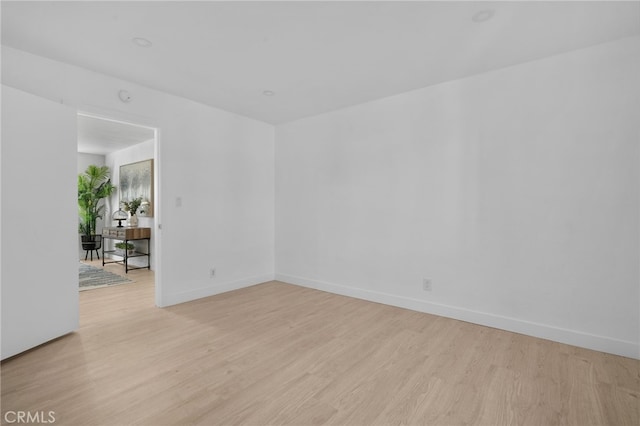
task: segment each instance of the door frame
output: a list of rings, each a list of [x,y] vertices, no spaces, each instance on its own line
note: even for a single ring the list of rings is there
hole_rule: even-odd
[[[82,116],[135,126],[142,127],[153,130],[154,134],[154,204],[153,208],[154,214],[154,228],[152,234],[153,241],[152,250],[152,255],[155,260],[154,277],[154,288],[155,306],[162,307],[162,242],[161,223],[162,211],[161,207],[162,191],[162,185],[161,172],[162,168],[161,153],[161,130],[155,120],[145,117],[134,115],[130,115],[115,111],[96,111],[96,108],[76,109],[77,116]]]

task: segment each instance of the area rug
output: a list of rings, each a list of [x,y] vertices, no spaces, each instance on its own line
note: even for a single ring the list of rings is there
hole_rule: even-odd
[[[131,282],[130,280],[117,274],[112,273],[101,268],[97,268],[87,264],[80,262],[79,267],[79,283],[80,291],[92,289],[114,285],[123,284]]]

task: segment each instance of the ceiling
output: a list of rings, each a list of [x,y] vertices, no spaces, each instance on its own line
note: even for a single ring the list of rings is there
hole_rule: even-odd
[[[451,2],[267,2],[50,2],[18,2],[2,1],[2,44],[15,48],[103,73],[269,123],[277,124],[468,76],[597,44],[640,34],[640,2]],[[138,46],[133,40],[142,37],[153,44],[149,47]],[[480,23],[479,11],[492,18]]]
[[[83,115],[78,115],[77,127],[78,147],[78,152],[103,155],[151,140],[155,139],[155,130],[150,128]]]

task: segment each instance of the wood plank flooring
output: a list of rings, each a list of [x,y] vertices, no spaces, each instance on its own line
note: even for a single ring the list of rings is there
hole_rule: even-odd
[[[640,361],[596,352],[471,324],[275,282],[271,282],[164,309],[153,307],[153,273],[143,270],[128,273],[136,283],[80,292],[81,328],[76,332],[1,363],[3,424],[6,411],[55,411],[56,425],[396,425],[640,425]]]

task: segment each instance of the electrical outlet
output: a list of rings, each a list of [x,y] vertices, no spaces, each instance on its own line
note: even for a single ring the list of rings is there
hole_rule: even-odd
[[[210,278],[213,278],[214,277],[216,272],[216,268],[214,267],[213,266],[210,270],[209,274]]]
[[[432,291],[432,283],[431,279],[425,278],[423,278],[423,290],[426,291]]]

